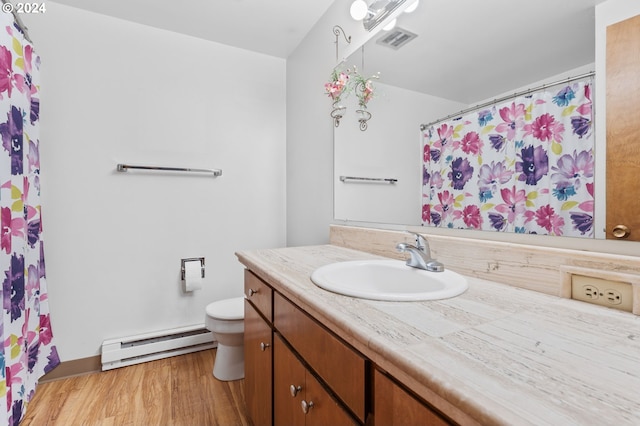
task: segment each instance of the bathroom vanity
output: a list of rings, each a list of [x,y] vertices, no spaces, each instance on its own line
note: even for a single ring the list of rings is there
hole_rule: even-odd
[[[448,424],[617,424],[640,424],[640,322],[636,315],[468,276],[469,290],[453,299],[421,302],[383,302],[342,296],[319,288],[308,278],[316,268],[334,262],[379,258],[379,256],[334,245],[314,246],[237,252],[240,262],[245,265],[245,388],[247,408],[255,424],[365,424],[369,425]]]

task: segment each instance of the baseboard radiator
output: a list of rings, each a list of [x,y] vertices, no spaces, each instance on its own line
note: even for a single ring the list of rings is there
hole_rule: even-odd
[[[208,349],[215,348],[218,343],[214,341],[213,334],[201,324],[197,325],[114,339],[105,340],[102,345],[101,357],[102,371],[108,370],[160,359]]]

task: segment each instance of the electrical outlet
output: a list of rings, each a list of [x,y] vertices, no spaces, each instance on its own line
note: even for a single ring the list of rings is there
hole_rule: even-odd
[[[632,285],[629,283],[579,275],[571,275],[572,298],[594,304],[600,305],[631,312],[633,304],[633,296]]]

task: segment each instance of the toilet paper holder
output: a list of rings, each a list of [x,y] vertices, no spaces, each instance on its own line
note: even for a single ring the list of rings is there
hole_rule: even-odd
[[[185,271],[186,273],[185,266],[186,262],[196,261],[200,261],[201,267],[201,277],[204,278],[205,276],[205,258],[203,257],[195,257],[193,258],[187,258],[181,259],[181,279],[185,281]]]

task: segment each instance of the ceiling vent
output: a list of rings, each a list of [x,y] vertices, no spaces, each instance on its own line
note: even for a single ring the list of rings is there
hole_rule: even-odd
[[[391,48],[397,50],[406,44],[410,41],[417,37],[417,35],[407,30],[397,27],[390,31],[386,32],[383,36],[376,41],[377,44]]]

